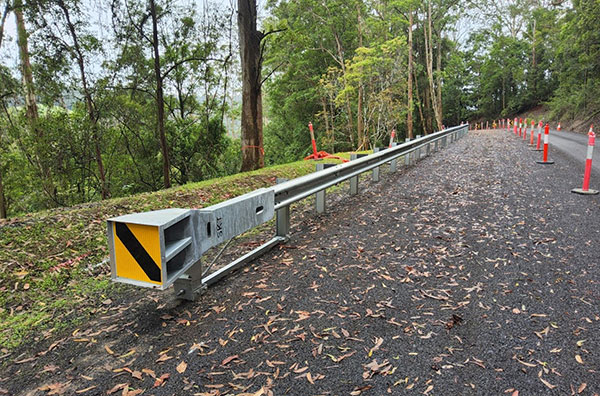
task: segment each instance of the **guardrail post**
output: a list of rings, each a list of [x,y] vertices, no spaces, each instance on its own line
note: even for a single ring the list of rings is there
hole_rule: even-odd
[[[416,153],[413,159],[413,164],[416,164],[421,158],[421,147],[418,147],[415,152]],[[421,138],[421,135],[417,135],[416,137],[417,139]]]
[[[373,182],[377,182],[379,181],[379,177],[380,169],[381,168],[377,167],[372,169],[372,180]],[[373,154],[374,154],[380,151],[380,148],[377,148],[377,147],[373,149]]]
[[[326,209],[326,190],[325,189],[318,191],[315,195],[315,205],[317,213],[324,213]],[[317,172],[328,168],[336,166],[336,164],[330,163],[320,163],[316,165],[316,170]]]
[[[429,156],[431,153],[431,143],[427,143],[426,150],[426,156]]]
[[[289,205],[276,210],[276,236],[285,238],[286,240],[289,238],[290,224],[290,209]],[[275,183],[280,184],[289,180],[285,178],[277,178]]]
[[[325,208],[326,190],[324,189],[315,194],[315,206],[317,213],[323,213],[325,212]],[[316,164],[316,170],[317,172],[322,170],[325,169],[325,164],[320,163],[322,164]]]
[[[409,166],[411,162],[411,157],[412,153],[409,153],[404,156],[405,160],[405,166]],[[409,142],[410,140],[410,138],[405,138],[405,142]]]
[[[395,158],[391,161],[390,166],[390,172],[396,172],[397,168],[397,158]],[[394,142],[393,144],[392,142],[392,147],[396,147],[397,145],[398,144]]]
[[[352,176],[349,180],[350,184],[350,190],[349,192],[351,196],[359,194],[358,193],[358,175],[353,177]],[[359,157],[354,152],[351,156],[350,161],[355,160]]]
[[[198,297],[204,293],[206,289],[206,285],[203,285],[202,281],[203,267],[201,261],[199,261],[188,269],[185,274],[179,277],[173,284],[173,288],[176,298],[189,301],[195,301]]]

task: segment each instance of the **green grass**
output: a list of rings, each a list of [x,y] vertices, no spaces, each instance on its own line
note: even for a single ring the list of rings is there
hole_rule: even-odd
[[[68,208],[62,208],[31,214],[0,222],[0,337],[3,354],[22,345],[31,338],[39,338],[45,332],[71,328],[102,308],[102,301],[120,294],[128,287],[111,283],[106,234],[106,219],[124,214],[161,209],[170,207],[197,208],[209,206],[259,188],[274,185],[277,177],[292,179],[313,172],[316,163],[312,161],[299,161],[221,178],[203,181],[156,192],[115,199]],[[340,157],[349,158],[350,153],[341,153]]]

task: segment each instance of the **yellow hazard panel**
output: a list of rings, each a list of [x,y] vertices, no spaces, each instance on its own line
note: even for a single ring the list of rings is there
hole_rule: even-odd
[[[119,277],[145,282],[153,283],[158,285],[162,284],[160,241],[159,227],[127,223],[114,222],[112,229],[113,233],[116,274]]]

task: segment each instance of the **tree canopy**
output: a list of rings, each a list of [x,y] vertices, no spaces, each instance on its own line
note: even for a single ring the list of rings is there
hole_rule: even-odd
[[[592,119],[600,114],[600,29],[600,4],[595,0],[552,1],[542,0],[460,1],[450,0],[267,0],[263,9],[257,2],[197,0],[104,0],[96,3],[84,0],[0,0],[0,97],[0,217],[147,191],[233,173],[246,169],[272,164],[301,159],[311,148],[307,122],[314,123],[319,148],[334,152],[372,148],[387,142],[393,129],[400,140],[471,120],[508,117],[544,104],[554,119]],[[244,108],[245,83],[254,83],[255,104]],[[246,32],[240,10],[257,19]],[[252,138],[240,136],[240,129],[259,126]]]

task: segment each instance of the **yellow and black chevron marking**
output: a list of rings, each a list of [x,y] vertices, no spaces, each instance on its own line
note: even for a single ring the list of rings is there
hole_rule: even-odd
[[[113,225],[114,246],[117,276],[140,281],[161,284],[160,253],[160,243],[158,227],[134,224],[128,224],[116,222]]]

